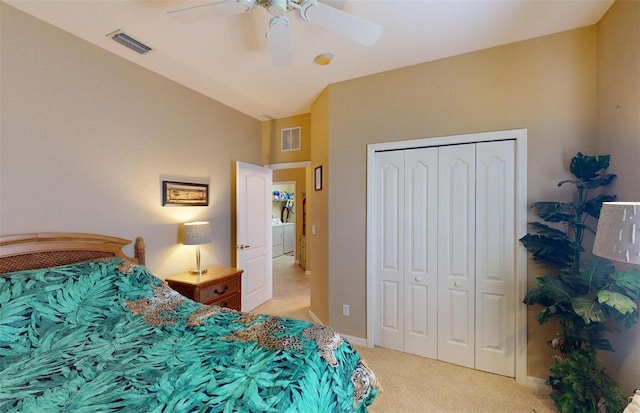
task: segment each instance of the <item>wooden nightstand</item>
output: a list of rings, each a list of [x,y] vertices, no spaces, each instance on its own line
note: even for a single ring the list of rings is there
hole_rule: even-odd
[[[208,272],[202,275],[192,274],[187,272],[165,278],[171,288],[179,292],[186,297],[198,302],[210,305],[216,305],[240,311],[241,307],[241,279],[242,269],[230,267],[208,267]]]

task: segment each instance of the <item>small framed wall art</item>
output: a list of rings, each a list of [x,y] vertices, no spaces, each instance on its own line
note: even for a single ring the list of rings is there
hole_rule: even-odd
[[[209,184],[204,184],[169,181],[162,181],[162,206],[209,206]]]
[[[315,168],[314,173],[315,171],[314,178],[314,189],[317,191],[322,190],[323,185],[322,180],[323,179],[322,172],[322,166],[319,166]]]

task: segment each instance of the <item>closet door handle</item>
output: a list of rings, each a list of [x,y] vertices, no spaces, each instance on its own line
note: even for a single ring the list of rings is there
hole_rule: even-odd
[[[423,281],[421,280],[424,278],[417,276],[419,277],[415,277],[414,280],[417,282]]]
[[[459,281],[455,281],[454,284],[455,287],[460,287],[461,283]]]

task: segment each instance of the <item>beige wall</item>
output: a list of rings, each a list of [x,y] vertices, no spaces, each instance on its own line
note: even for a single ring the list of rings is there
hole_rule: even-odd
[[[598,24],[598,78],[597,82],[598,102],[597,110],[598,128],[598,152],[611,154],[611,172],[616,173],[618,177],[610,192],[617,195],[620,201],[640,201],[640,28],[640,1],[617,1]],[[625,393],[629,393],[640,385],[640,327],[636,325],[629,330],[611,336],[616,353],[605,353],[610,374],[620,382]],[[623,269],[624,265],[616,263],[618,269]]]
[[[308,208],[309,214],[307,220],[308,229],[307,234],[307,255],[311,261],[311,311],[323,324],[329,324],[329,284],[328,261],[329,223],[331,216],[328,207],[331,170],[328,164],[328,145],[330,133],[330,93],[326,88],[312,104],[311,125],[311,174],[314,175],[315,168],[322,166],[323,175],[322,190],[316,191],[313,176],[311,180],[308,193]],[[315,225],[316,231],[315,236],[312,231]]]
[[[596,26],[584,28],[365,77],[332,85],[328,89],[329,104],[328,167],[328,252],[326,256],[314,251],[314,269],[324,261],[328,267],[328,309],[330,325],[347,335],[366,337],[365,295],[366,291],[366,144],[505,129],[528,128],[528,201],[555,199],[572,196],[556,187],[558,181],[568,176],[568,161],[577,151],[592,152],[596,145]],[[549,358],[545,342],[550,338],[534,321],[529,324],[529,374],[539,377],[546,377]],[[530,280],[542,274],[542,269],[530,263],[528,275]],[[350,304],[351,317],[342,317],[342,304]]]
[[[352,336],[365,337],[366,144],[509,128],[528,128],[528,201],[571,197],[555,187],[555,182],[568,176],[566,163],[578,151],[612,153],[612,167],[620,176],[614,191],[624,200],[637,200],[640,182],[638,175],[639,136],[638,35],[640,2],[618,1],[599,25],[370,76],[329,86],[314,102],[311,115],[301,115],[304,157],[285,158],[273,153],[273,141],[282,127],[298,126],[297,118],[261,123],[2,4],[1,17],[0,235],[37,231],[88,231],[130,238],[143,234],[147,240],[149,266],[161,277],[189,267],[193,250],[176,244],[177,224],[193,219],[210,219],[214,227],[214,242],[203,247],[204,263],[231,264],[233,221],[233,161],[268,164],[311,160],[312,168],[323,165],[323,191],[308,186],[308,262],[313,262],[311,310],[319,319]],[[211,182],[210,207],[170,208],[160,206],[160,182],[163,176]],[[638,384],[640,334],[637,326],[613,340],[618,352],[611,358],[610,369],[626,386]],[[545,341],[550,337],[529,317],[529,374],[545,378],[549,361]],[[529,263],[529,280],[545,271]],[[342,303],[351,305],[351,317],[342,317]],[[312,224],[318,229],[315,236],[310,235]]]
[[[310,114],[303,114],[285,118],[262,122],[262,161],[263,165],[286,163],[309,161],[311,148],[310,137]],[[301,149],[298,151],[281,151],[281,130],[287,128],[292,128],[295,127],[301,127]]]
[[[311,145],[311,114],[302,114],[290,117],[262,122],[262,165],[271,165],[284,164],[310,161]],[[297,188],[295,212],[297,218],[296,227],[296,241],[303,232],[302,209],[302,201],[307,195],[307,184],[309,180],[309,168],[275,169],[273,173],[273,182],[295,181]],[[281,151],[281,129],[301,127],[301,149],[297,151]],[[311,259],[307,253],[305,271],[311,271]],[[296,242],[296,259],[299,259],[300,248]]]
[[[0,234],[4,235],[37,231],[69,231],[101,233],[132,239],[137,236],[145,236],[148,264],[154,273],[163,276],[183,271],[194,265],[194,249],[177,243],[178,224],[195,219],[206,219],[212,221],[214,241],[202,247],[202,264],[231,264],[231,242],[232,222],[235,218],[231,199],[235,160],[258,164],[261,159],[261,135],[260,122],[53,27],[2,3],[1,8],[1,68],[0,191]],[[210,183],[210,207],[161,207],[161,181],[162,177],[176,179],[190,179]]]

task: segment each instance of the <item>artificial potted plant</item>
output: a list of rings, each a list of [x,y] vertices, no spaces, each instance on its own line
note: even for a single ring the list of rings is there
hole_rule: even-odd
[[[558,186],[571,185],[575,187],[575,198],[569,202],[545,201],[531,204],[542,222],[533,222],[529,224],[533,231],[520,239],[534,260],[554,270],[553,274],[536,278],[534,287],[528,290],[523,302],[528,305],[539,305],[543,308],[535,317],[540,324],[552,321],[557,322],[559,327],[556,337],[548,341],[548,345],[556,351],[547,382],[551,387],[551,397],[560,412],[622,412],[626,400],[616,382],[609,377],[596,355],[599,350],[614,351],[606,335],[616,322],[628,328],[635,323],[638,317],[638,309],[635,302],[640,296],[640,272],[635,270],[617,271],[608,260],[600,258],[582,259],[585,252],[583,245],[585,232],[594,234],[602,203],[616,200],[615,196],[601,193],[593,194],[594,190],[610,185],[617,176],[606,172],[610,159],[609,155],[588,156],[579,153],[571,159],[570,170],[576,179],[559,181]]]

